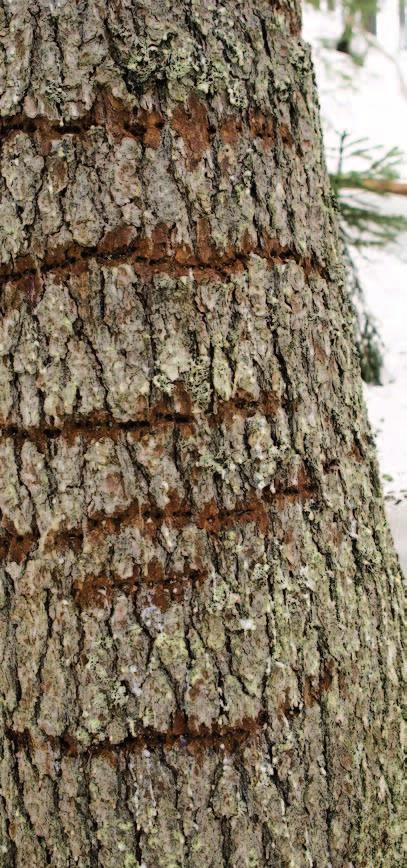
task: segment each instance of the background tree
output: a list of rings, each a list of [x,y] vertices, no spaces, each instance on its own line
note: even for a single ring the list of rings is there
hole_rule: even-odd
[[[324,159],[309,48],[301,42],[299,8],[292,0],[226,0],[187,2],[129,0],[2,2],[0,8],[2,53],[1,254],[2,352],[0,366],[2,558],[1,587],[1,857],[3,866],[211,866],[396,865],[401,859],[398,814],[400,782],[400,575],[385,521],[372,440],[362,401],[359,366],[353,343],[353,317],[343,279],[338,232]]]
[[[400,48],[407,48],[407,40],[406,17],[406,13],[405,0],[399,0],[399,14],[400,36]]]

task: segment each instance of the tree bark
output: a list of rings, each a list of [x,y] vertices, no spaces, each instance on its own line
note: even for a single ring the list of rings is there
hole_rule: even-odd
[[[362,25],[365,31],[375,36],[377,35],[377,9],[374,2],[367,2],[367,8],[362,8],[362,13],[361,17],[362,21]]]
[[[400,575],[384,516],[374,449],[363,403],[358,360],[353,345],[353,315],[344,285],[337,229],[325,167],[310,52],[302,40],[296,0],[32,0],[0,1],[1,222],[1,618],[1,866],[53,866],[253,868],[257,866],[394,866],[400,863]]]
[[[406,7],[405,0],[399,0],[398,8],[399,12],[399,22],[400,32],[399,47],[404,50],[407,46],[407,32],[406,23],[407,25],[406,16]]]

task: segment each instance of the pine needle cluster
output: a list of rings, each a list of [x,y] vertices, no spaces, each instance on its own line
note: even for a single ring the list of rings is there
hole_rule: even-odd
[[[356,342],[359,352],[362,376],[366,383],[381,384],[383,364],[383,347],[379,331],[374,319],[367,308],[353,253],[354,249],[379,248],[398,242],[400,233],[407,231],[407,218],[402,215],[384,211],[377,197],[389,196],[391,186],[399,177],[398,170],[402,155],[398,148],[387,149],[369,146],[366,139],[352,140],[347,132],[341,132],[339,140],[336,170],[330,174],[332,190],[339,217],[345,257],[348,265],[347,269],[350,294],[356,311]],[[351,161],[357,164],[357,168],[348,169],[344,166]]]

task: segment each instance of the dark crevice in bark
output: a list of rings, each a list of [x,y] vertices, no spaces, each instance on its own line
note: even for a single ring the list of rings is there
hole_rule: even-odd
[[[13,739],[9,739],[15,748],[11,758],[11,764],[14,768],[13,780],[18,794],[18,810],[21,815],[21,819],[25,823],[29,836],[33,842],[37,840],[46,859],[46,864],[51,864],[50,859],[50,855],[47,850],[43,839],[38,839],[26,804],[24,783],[20,774],[19,761],[19,753],[27,762],[31,762],[31,740],[29,732],[25,731],[18,736],[17,742]],[[9,732],[7,727],[5,727],[5,733],[7,737]]]
[[[42,689],[43,685],[42,681],[44,668],[47,656],[49,645],[52,636],[53,624],[53,620],[50,613],[50,601],[51,595],[49,589],[45,589],[44,594],[44,610],[46,614],[47,624],[46,636],[44,637],[43,648],[38,663],[36,678],[36,683],[38,687],[38,693],[35,700],[34,715],[36,719],[40,716],[40,712],[42,696]]]
[[[319,628],[317,645],[320,658],[320,694],[317,698],[320,710],[320,719],[324,766],[325,766],[327,793],[326,819],[327,833],[327,843],[330,862],[333,862],[332,843],[332,825],[335,814],[334,807],[333,786],[331,732],[331,726],[328,710],[326,704],[325,690],[322,685],[326,685],[328,690],[332,681],[331,666],[331,662],[328,658],[328,644],[322,628]]]
[[[0,793],[0,803],[1,817],[3,821],[6,834],[6,838],[3,847],[3,856],[5,868],[16,868],[18,861],[17,862],[18,854],[16,844],[11,833],[12,818],[8,816],[6,805],[4,797]],[[0,762],[4,762],[4,750],[2,745],[0,757]]]
[[[272,61],[272,55],[270,49],[266,23],[264,19],[261,15],[258,15],[258,19],[259,18],[263,42],[266,55]]]
[[[272,778],[280,797],[286,811],[289,807],[289,793],[286,781],[282,781],[279,776],[278,771],[276,767],[275,758],[273,754],[273,743],[266,729],[265,734],[265,739],[267,744],[270,763],[273,770]]]
[[[222,843],[222,852],[224,863],[224,868],[232,868],[231,857],[231,837],[230,820],[226,817],[222,817],[221,821]]]

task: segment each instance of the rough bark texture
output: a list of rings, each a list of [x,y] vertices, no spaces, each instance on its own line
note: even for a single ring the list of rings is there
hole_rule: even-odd
[[[0,0],[1,224],[1,357],[0,368],[2,559],[0,594],[1,728],[0,864],[5,867],[206,868],[393,866],[402,862],[399,821],[400,577],[383,515],[380,488],[352,338],[352,315],[343,286],[336,226],[323,160],[316,98],[309,49],[301,41],[295,0],[12,0]]]

